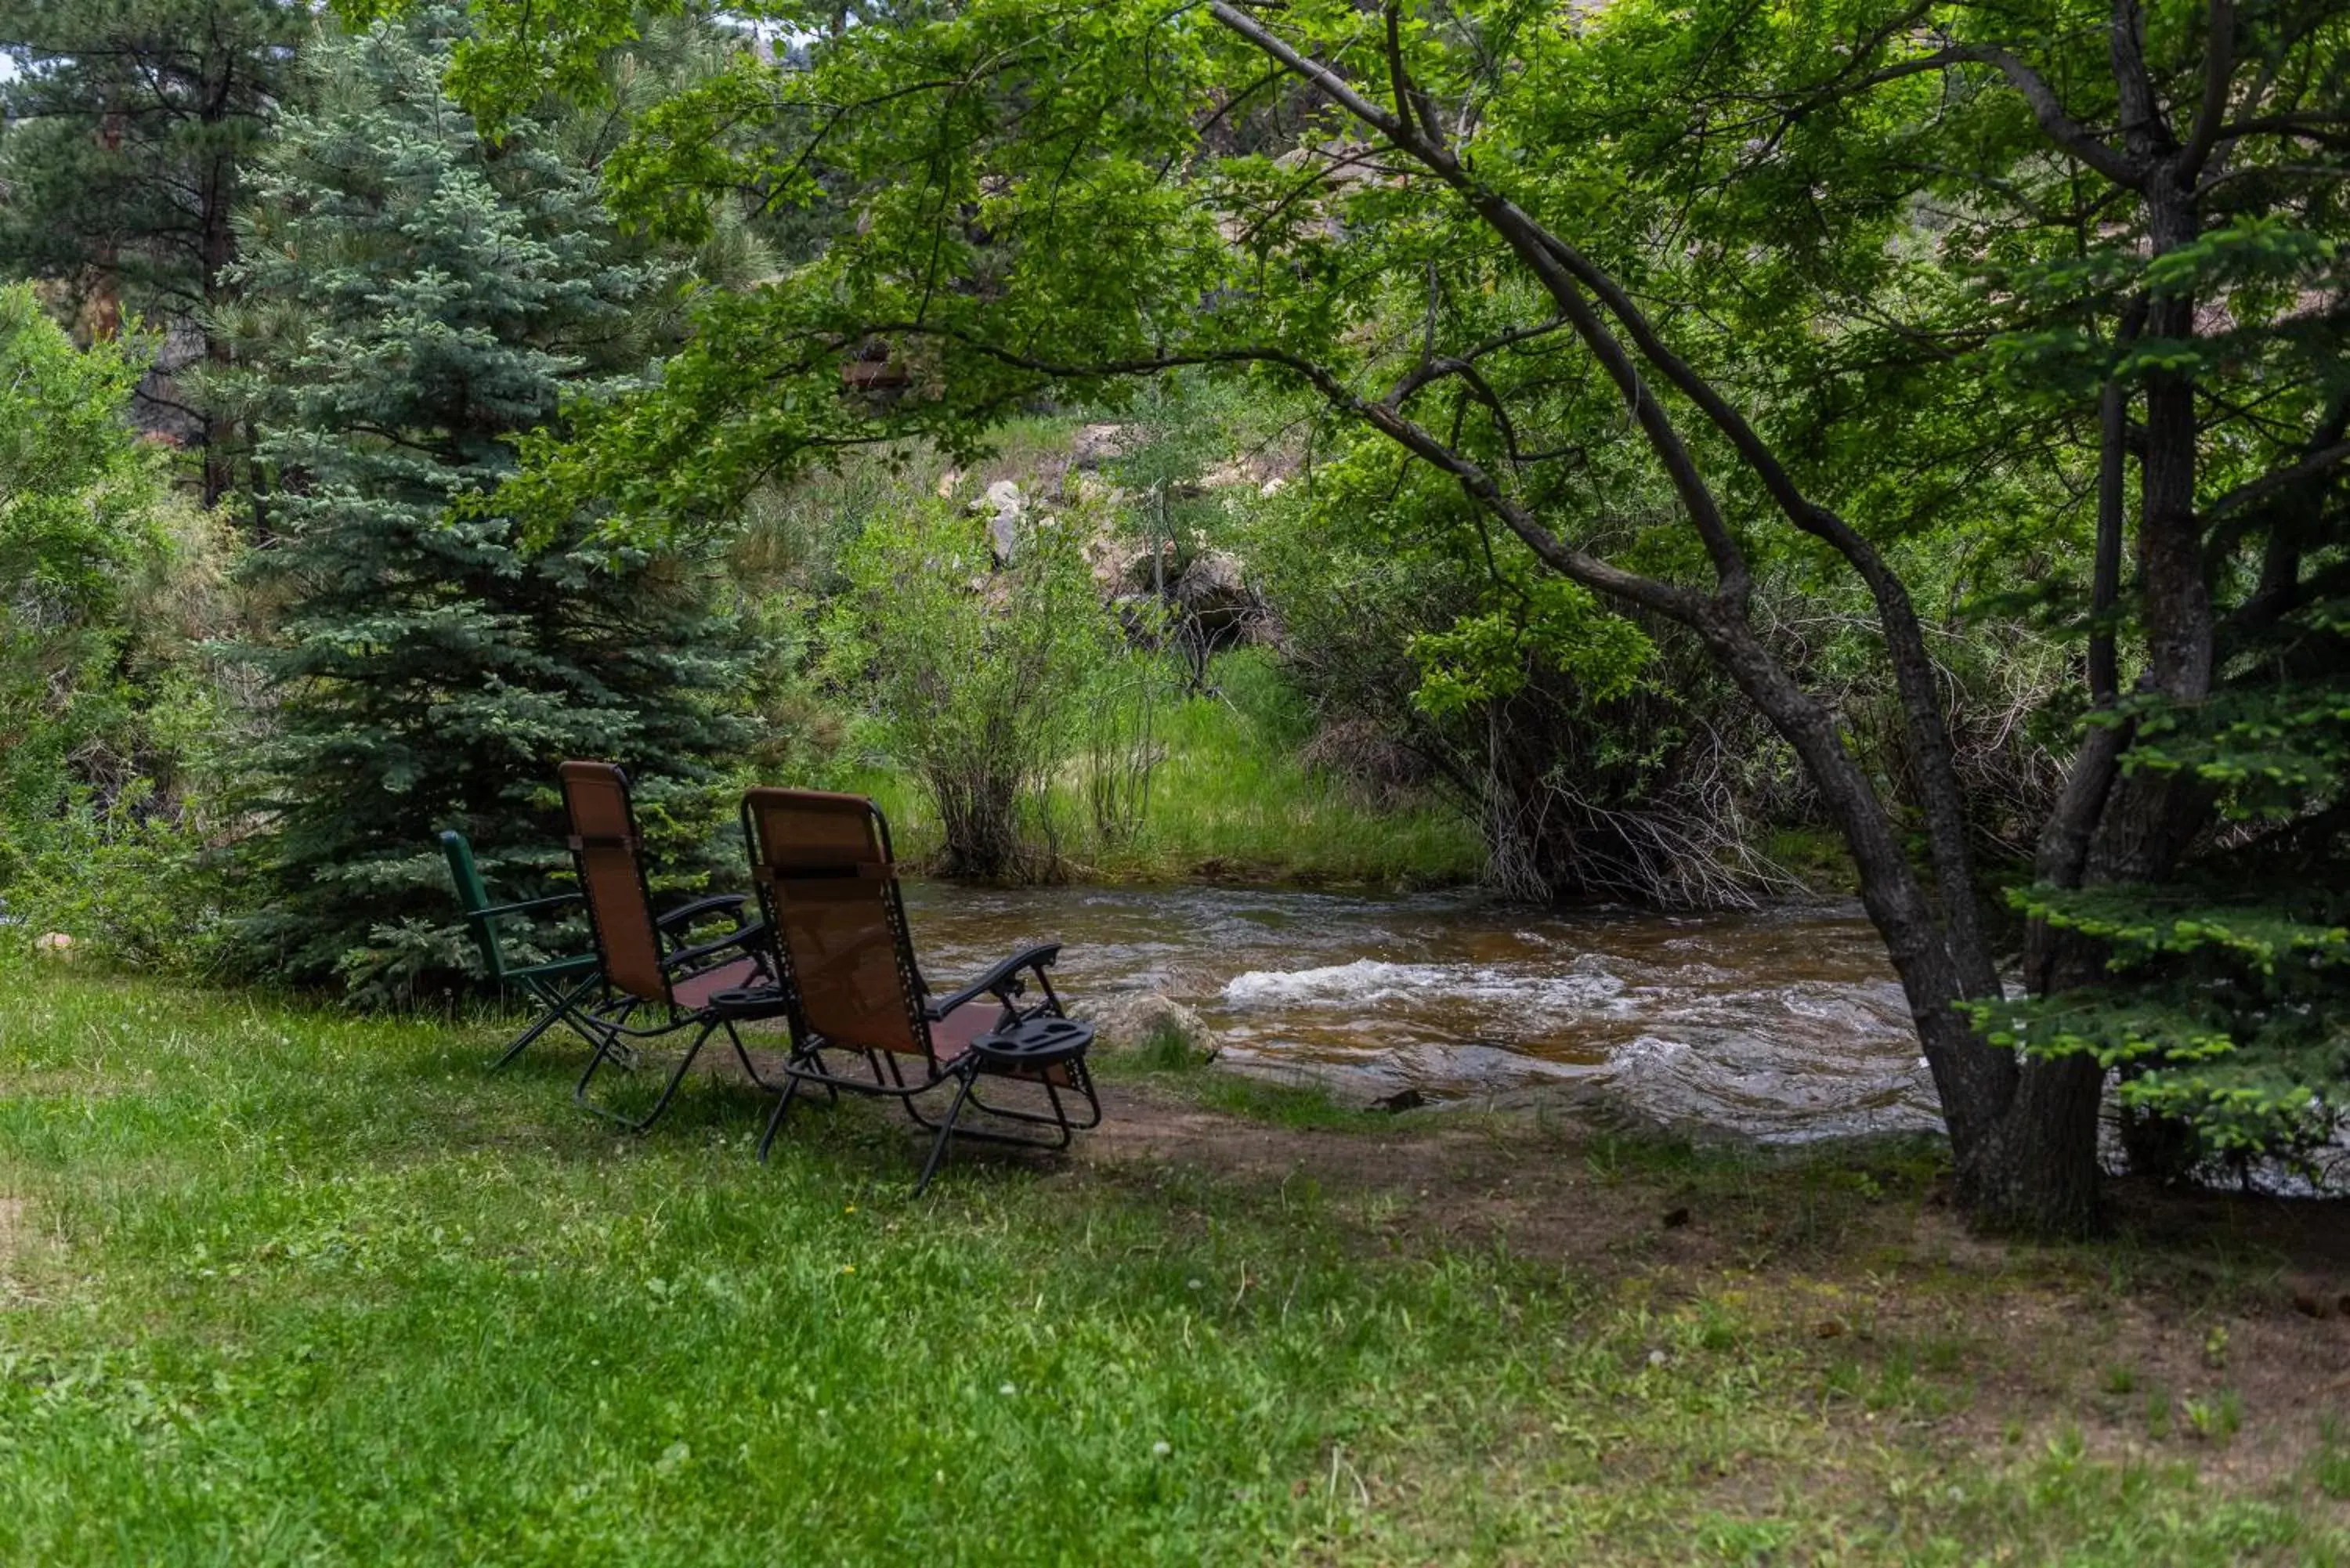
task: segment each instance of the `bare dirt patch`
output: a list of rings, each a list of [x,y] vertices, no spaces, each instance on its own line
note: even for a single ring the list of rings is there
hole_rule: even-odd
[[[18,1263],[32,1241],[31,1214],[28,1199],[11,1196],[0,1196],[0,1300],[15,1295],[20,1288]]]

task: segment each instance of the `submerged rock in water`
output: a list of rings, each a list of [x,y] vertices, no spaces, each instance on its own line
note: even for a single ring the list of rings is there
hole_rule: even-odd
[[[1221,1038],[1196,1011],[1156,991],[1110,994],[1077,1009],[1077,1017],[1096,1029],[1096,1049],[1107,1053],[1125,1054],[1147,1051],[1162,1052],[1188,1063],[1211,1062],[1222,1051]]]

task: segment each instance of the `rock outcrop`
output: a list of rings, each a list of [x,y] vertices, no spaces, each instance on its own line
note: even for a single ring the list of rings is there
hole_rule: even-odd
[[[1071,455],[1072,464],[1082,471],[1097,468],[1103,463],[1126,454],[1135,443],[1136,433],[1132,427],[1116,423],[1095,423],[1083,426],[1073,439]]]
[[[971,504],[972,512],[992,514],[988,523],[992,550],[999,566],[1012,563],[1017,548],[1019,525],[1027,512],[1027,499],[1015,481],[1000,480],[989,485],[983,497]]]
[[[1238,557],[1225,551],[1209,549],[1195,556],[1170,587],[1170,597],[1198,628],[1210,647],[1247,639],[1252,628],[1264,618],[1265,606],[1260,595],[1246,580],[1243,565]]]

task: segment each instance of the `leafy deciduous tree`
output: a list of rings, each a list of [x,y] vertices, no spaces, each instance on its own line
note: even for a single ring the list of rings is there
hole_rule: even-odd
[[[58,808],[70,774],[69,758],[103,722],[89,711],[110,704],[123,577],[138,555],[161,547],[153,515],[161,494],[152,452],[144,451],[120,412],[140,369],[120,344],[102,344],[82,352],[43,314],[29,285],[0,289],[0,584],[6,585],[0,605],[0,821],[20,850]]]
[[[2341,913],[2322,867],[2344,860],[2345,218],[2350,19],[2326,0],[2126,0],[2047,11],[1860,0],[1787,13],[1722,3],[1573,8],[1295,0],[1274,10],[980,0],[912,20],[846,29],[797,70],[751,63],[645,121],[626,183],[639,218],[689,233],[733,189],[847,199],[857,222],[791,276],[711,302],[701,339],[656,393],[600,410],[572,443],[544,443],[512,502],[558,517],[584,493],[610,497],[620,527],[676,528],[778,464],[914,433],[969,447],[1003,407],[1188,363],[1278,376],[1458,489],[1547,572],[1690,633],[1787,741],[1853,855],[1939,1087],[1966,1202],[1990,1222],[2071,1231],[2095,1216],[2101,1082],[2117,1062],[2154,1105],[2246,1111],[2236,1135],[2262,1142],[2334,1116],[2343,1085]],[[1976,540],[1999,587],[2050,536],[2082,538],[2091,576],[2074,628],[2092,722],[2041,840],[2023,1013],[2009,1013],[1938,671],[1897,545],[1929,528]],[[1756,611],[1758,561],[1799,551],[1867,596],[1909,758],[1900,793],[1861,764],[1811,671]],[[515,0],[484,0],[494,25],[471,84],[489,102],[570,68],[626,19],[609,4],[553,25]],[[841,379],[882,351],[904,389],[880,416]],[[2194,1006],[2198,1026],[2108,979],[2117,961]],[[1659,525],[1622,527],[1610,502],[1625,485],[1667,504]],[[2055,1047],[2015,1049],[2011,1023],[2063,1014]],[[2260,899],[2225,859],[2269,868]],[[724,118],[731,140],[676,134]]]

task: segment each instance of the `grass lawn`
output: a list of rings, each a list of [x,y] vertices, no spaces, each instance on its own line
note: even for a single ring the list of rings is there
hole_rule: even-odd
[[[758,1103],[713,1080],[649,1138],[617,1138],[569,1106],[576,1045],[485,1075],[500,1025],[357,1020],[246,997],[0,960],[0,1558],[12,1563],[859,1563],[2340,1562],[2350,1556],[2350,1338],[2339,1217],[2217,1203],[2156,1213],[2178,1235],[2042,1252],[1976,1241],[1938,1209],[1931,1152],[1878,1147],[1775,1162],[1498,1118],[1351,1116],[1202,1075],[1135,1075],[1113,1086],[1115,1123],[1068,1165],[959,1158],[919,1204],[906,1137],[867,1106],[806,1114],[765,1169],[752,1161]]]

